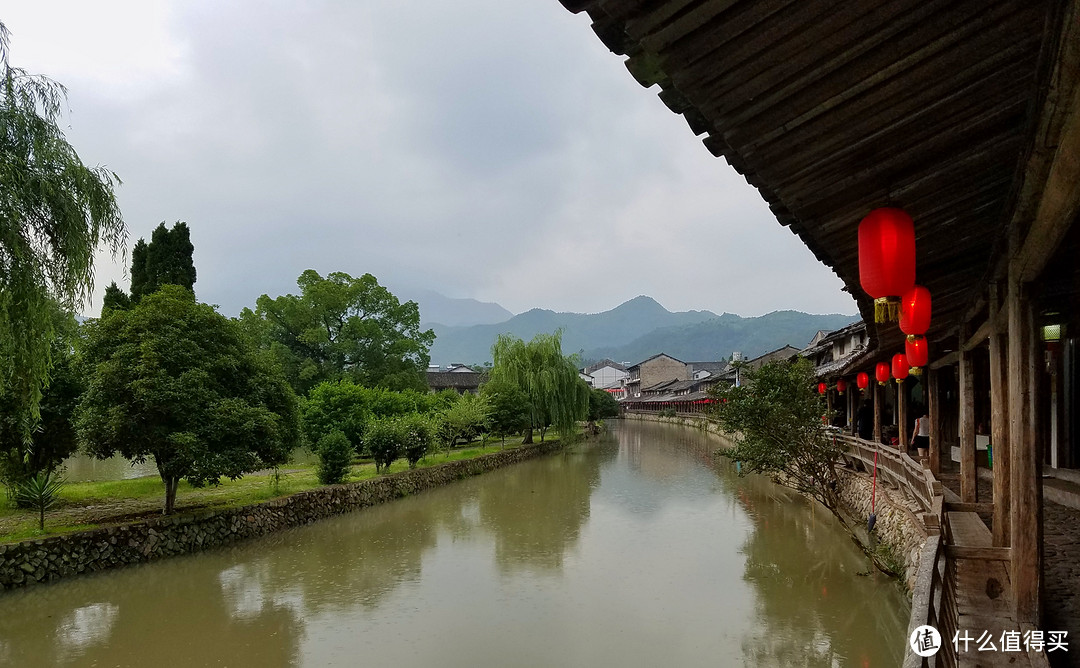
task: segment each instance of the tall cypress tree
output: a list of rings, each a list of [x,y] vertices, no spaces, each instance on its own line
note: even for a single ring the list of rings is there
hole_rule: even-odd
[[[130,307],[130,300],[128,295],[121,289],[117,285],[114,280],[106,289],[103,300],[102,311],[103,316],[107,311],[118,310],[128,310]]]
[[[191,291],[196,280],[196,271],[193,261],[194,247],[190,240],[190,230],[185,222],[179,221],[169,230],[162,222],[154,231],[148,245],[141,238],[132,253],[132,302],[137,302],[144,296],[157,291],[162,285],[169,284],[179,285]]]

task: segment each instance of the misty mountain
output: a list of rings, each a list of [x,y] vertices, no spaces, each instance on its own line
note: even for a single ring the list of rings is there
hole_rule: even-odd
[[[716,318],[716,314],[706,311],[670,312],[650,297],[638,296],[611,310],[596,314],[563,313],[542,309],[534,309],[515,316],[502,323],[464,327],[432,326],[438,336],[431,350],[432,363],[446,364],[454,362],[471,363],[491,361],[490,349],[497,336],[502,333],[510,333],[528,341],[539,332],[551,333],[560,327],[564,329],[562,342],[564,352],[568,354],[582,350],[588,351],[597,347],[627,344],[659,327],[681,326]]]
[[[420,312],[422,328],[428,328],[435,324],[450,326],[465,326],[502,323],[515,315],[497,303],[483,302],[469,298],[463,299],[447,297],[437,292],[429,290],[402,291],[401,301],[411,300],[417,302]]]
[[[754,318],[744,318],[731,314],[717,315],[709,311],[670,312],[650,297],[638,296],[611,310],[595,314],[559,313],[542,309],[533,309],[500,323],[460,327],[433,325],[437,338],[431,350],[431,361],[438,364],[483,362],[491,360],[490,349],[496,337],[505,332],[527,340],[541,332],[549,333],[563,327],[563,349],[567,354],[582,351],[585,360],[610,359],[635,363],[662,351],[686,361],[718,360],[737,349],[750,357],[790,344],[799,347],[805,346],[819,329],[830,330],[839,328],[857,319],[851,315],[815,315],[792,311],[781,311]]]
[[[858,316],[837,314],[822,315],[808,314],[796,311],[778,311],[761,316],[745,318],[732,314],[725,314],[710,320],[687,325],[658,328],[629,343],[615,346],[600,346],[586,350],[588,360],[608,358],[633,364],[641,361],[659,352],[663,352],[683,361],[710,361],[730,357],[733,351],[741,351],[746,358],[752,358],[787,345],[804,348],[819,330],[832,331],[858,320]]]

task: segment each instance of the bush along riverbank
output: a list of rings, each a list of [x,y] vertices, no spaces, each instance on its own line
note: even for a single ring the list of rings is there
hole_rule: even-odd
[[[876,503],[877,521],[872,539],[861,531],[859,538],[877,552],[896,574],[899,581],[910,592],[918,569],[922,546],[927,538],[918,518],[899,493],[884,487],[879,480]],[[846,468],[837,467],[837,494],[842,504],[841,510],[853,527],[865,529],[865,522],[870,510],[871,482],[867,476]],[[690,427],[704,431],[719,437],[721,450],[729,448],[733,444],[716,423],[705,416],[665,416],[647,413],[627,413],[624,418]]]
[[[0,587],[7,589],[198,551],[273,532],[374,505],[560,450],[564,445],[556,439],[542,443],[512,448],[479,456],[344,484],[321,487],[251,505],[157,518],[0,546]]]

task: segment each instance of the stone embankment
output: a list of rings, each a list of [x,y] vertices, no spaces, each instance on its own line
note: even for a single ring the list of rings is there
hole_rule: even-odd
[[[352,483],[323,487],[260,503],[239,508],[152,519],[129,524],[0,546],[0,587],[6,589],[51,581],[56,579],[189,553],[310,523],[321,519],[374,505],[556,451],[562,447],[558,440],[489,454],[474,459],[457,461]]]
[[[922,547],[927,537],[921,521],[910,504],[899,490],[887,488],[879,477],[877,488],[875,534],[879,542],[888,545],[896,555],[905,569],[903,581],[910,593],[917,575]],[[864,522],[870,515],[872,491],[870,478],[864,474],[841,467],[838,471],[839,481],[838,493],[844,505],[843,513]],[[653,413],[637,413],[627,412],[624,418],[687,426],[707,431],[721,438],[721,447],[730,447],[731,443],[726,433],[722,431],[717,423],[703,416],[690,416],[686,415],[664,416]]]

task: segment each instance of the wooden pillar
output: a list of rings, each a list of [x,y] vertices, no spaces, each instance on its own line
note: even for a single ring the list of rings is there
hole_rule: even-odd
[[[873,398],[874,420],[873,438],[876,444],[881,444],[881,439],[882,403],[883,399],[883,393],[881,384],[874,383],[873,388]]]
[[[1008,320],[1008,404],[1010,472],[1010,533],[1011,563],[1010,576],[1013,586],[1016,621],[1040,626],[1041,618],[1040,604],[1042,524],[1040,455],[1037,438],[1036,381],[1036,350],[1031,308],[1020,282],[1010,275],[1007,299]]]
[[[974,503],[977,499],[977,474],[975,458],[975,430],[973,364],[970,352],[961,351],[959,369],[960,444],[961,501]],[[961,346],[966,337],[962,336]]]
[[[1004,547],[1010,545],[1010,460],[1007,387],[1005,377],[1006,354],[1003,347],[1004,341],[995,324],[990,334],[989,343],[991,408],[991,437],[993,484],[993,546]],[[991,321],[996,323],[999,309],[999,302],[996,285],[991,285],[989,315]]]
[[[938,371],[934,369],[927,369],[927,388],[929,431],[929,468],[936,478],[940,476],[941,449],[940,436],[940,401],[938,381]]]
[[[910,438],[907,429],[907,414],[908,410],[906,385],[905,381],[896,382],[897,398],[897,411],[898,447],[901,452],[905,452],[910,442]]]

